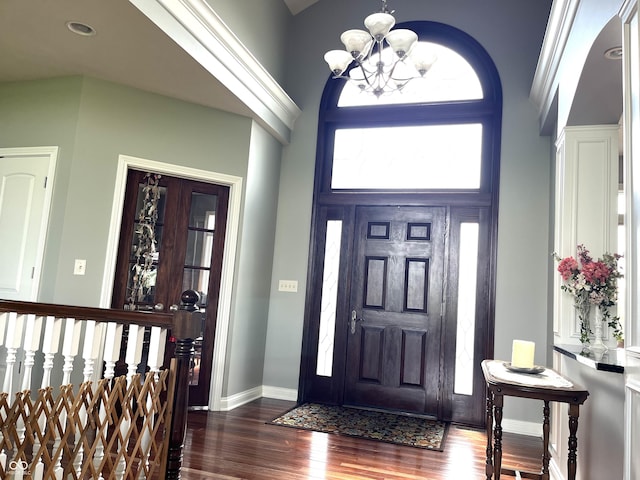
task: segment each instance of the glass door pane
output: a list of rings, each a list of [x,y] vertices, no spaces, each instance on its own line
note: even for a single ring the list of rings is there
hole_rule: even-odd
[[[206,309],[209,303],[208,295],[211,265],[214,249],[216,214],[218,203],[218,196],[214,194],[208,194],[197,192],[192,192],[187,231],[187,243],[183,269],[183,276],[182,287],[183,291],[189,289],[198,292],[200,296],[199,306],[202,310]],[[192,385],[198,385],[202,358],[202,348],[204,332],[204,323],[200,335],[196,338],[195,347],[195,357],[192,369],[190,383]]]

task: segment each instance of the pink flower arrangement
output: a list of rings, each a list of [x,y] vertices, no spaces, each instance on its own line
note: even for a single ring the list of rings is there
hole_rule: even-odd
[[[617,279],[623,277],[618,268],[618,261],[622,255],[605,253],[601,258],[594,260],[584,245],[577,245],[577,259],[572,256],[561,258],[556,254],[553,255],[559,263],[557,268],[564,282],[560,289],[574,296],[574,303],[583,324],[582,343],[588,343],[588,336],[590,332],[587,319],[589,309],[591,305],[601,309],[604,319],[613,330],[614,337],[618,340],[622,340],[622,331],[618,316],[612,317],[608,309],[617,303]]]

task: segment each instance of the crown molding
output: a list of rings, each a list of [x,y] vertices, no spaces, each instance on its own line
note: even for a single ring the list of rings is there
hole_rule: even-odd
[[[581,0],[554,0],[552,6],[546,31],[530,93],[530,98],[538,108],[539,122],[541,126],[545,124],[547,116],[553,103],[557,84],[557,74],[561,59]]]
[[[128,0],[135,6],[199,63],[245,105],[253,114],[253,118],[282,143],[288,144],[296,120],[301,111],[284,90],[240,41],[205,0]]]

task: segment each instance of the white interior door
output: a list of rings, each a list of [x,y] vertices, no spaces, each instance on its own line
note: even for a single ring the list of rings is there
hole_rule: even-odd
[[[38,291],[51,196],[52,176],[57,155],[57,147],[0,149],[0,246],[0,266],[0,298],[14,300],[33,301],[37,300]]]

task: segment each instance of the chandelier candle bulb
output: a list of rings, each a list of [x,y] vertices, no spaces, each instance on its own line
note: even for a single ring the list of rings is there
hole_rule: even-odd
[[[534,364],[535,343],[530,341],[518,340],[513,340],[511,366],[519,368],[533,368]]]

